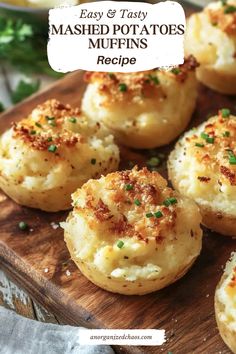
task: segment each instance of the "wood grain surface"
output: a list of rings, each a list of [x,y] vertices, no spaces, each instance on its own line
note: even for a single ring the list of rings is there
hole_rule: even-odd
[[[48,213],[19,206],[2,194],[0,198],[0,259],[1,265],[11,276],[18,283],[27,290],[29,294],[66,323],[94,328],[158,328],[166,330],[168,340],[163,347],[131,347],[116,348],[117,352],[131,354],[146,354],[160,353],[169,351],[180,354],[193,353],[223,354],[230,353],[219,336],[214,316],[214,293],[216,285],[220,278],[224,264],[236,246],[236,241],[229,238],[223,237],[205,230],[202,254],[192,268],[184,278],[164,290],[146,296],[126,296],[109,293],[95,286],[82,276],[71,260],[63,239],[63,232],[61,228],[56,228],[55,224],[65,219],[68,212],[56,213]],[[65,103],[79,105],[84,86],[81,71],[69,75],[44,92],[34,96],[2,115],[0,121],[0,131],[7,129],[10,125],[11,121],[23,118],[38,104],[49,98],[56,98]],[[228,107],[236,114],[235,98],[222,96],[200,86],[197,108],[192,121],[191,126],[195,125],[223,107]],[[126,167],[127,161],[137,162],[140,166],[144,164],[146,157],[142,152],[133,152],[122,148],[122,167]],[[27,232],[19,231],[18,222],[23,220],[28,223],[30,228]],[[155,150],[167,155],[173,145]],[[160,168],[160,172],[165,175],[165,163]]]
[[[11,281],[7,275],[0,269],[0,305],[8,309],[12,310],[18,314],[22,315],[22,316],[42,322],[53,323],[57,324],[59,323],[57,319],[54,315],[49,312],[43,307],[37,303],[23,290]]]

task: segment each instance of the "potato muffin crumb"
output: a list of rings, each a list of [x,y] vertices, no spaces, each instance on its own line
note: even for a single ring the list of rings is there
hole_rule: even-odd
[[[197,206],[191,200],[182,197],[167,186],[167,182],[156,172],[151,172],[144,168],[140,170],[134,168],[133,170],[112,173],[97,180],[90,180],[72,195],[74,209],[63,226],[65,230],[65,239],[73,259],[80,269],[91,281],[108,290],[115,292],[129,294],[142,294],[157,290],[176,280],[185,273],[200,252],[202,232],[199,226],[201,218]]]
[[[222,233],[236,235],[236,202],[235,198],[236,190],[236,117],[232,115],[229,109],[225,108],[220,110],[217,116],[211,118],[196,128],[186,133],[179,141],[176,145],[174,151],[170,154],[168,166],[169,170],[169,176],[172,182],[173,186],[183,194],[194,199],[198,204],[202,210],[204,223],[209,227]],[[231,221],[231,229],[224,228],[224,218],[227,214]],[[219,226],[215,225],[216,221],[212,224],[213,221],[206,212],[210,210],[215,213],[215,220],[218,220]],[[221,223],[222,231],[220,228]]]
[[[18,122],[14,122],[11,129],[7,130],[0,138],[0,187],[13,199],[20,204],[49,211],[56,211],[70,208],[70,194],[90,178],[97,178],[116,169],[119,163],[119,151],[107,129],[98,122],[92,122],[76,108],[69,107],[53,99],[40,105],[26,118]]]
[[[195,76],[195,70],[198,64],[193,56],[186,59],[184,64],[169,71],[159,70],[156,69],[142,72],[130,73],[119,73],[89,72],[85,74],[85,80],[88,84],[82,103],[82,109],[91,119],[98,119],[106,125],[120,142],[125,145],[136,148],[151,148],[167,144],[183,131],[190,119],[195,107],[197,92],[197,84]]]
[[[187,27],[185,41],[185,51],[186,55],[194,54],[201,66],[197,69],[197,78],[205,85],[219,92],[226,94],[236,94],[236,7],[236,0],[229,0],[227,1],[219,1],[210,3],[202,12],[191,15],[187,22]]]

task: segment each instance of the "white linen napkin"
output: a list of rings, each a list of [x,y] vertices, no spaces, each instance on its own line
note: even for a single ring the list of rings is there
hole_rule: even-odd
[[[80,329],[79,327],[65,326],[39,322],[18,315],[14,312],[6,309],[0,306],[0,353],[3,354],[115,354],[111,347],[103,345],[95,346],[85,346],[79,344]]]

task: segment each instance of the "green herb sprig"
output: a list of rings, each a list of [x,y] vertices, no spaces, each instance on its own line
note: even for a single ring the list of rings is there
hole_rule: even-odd
[[[47,56],[47,35],[41,35],[43,34],[38,32],[37,28],[27,23],[20,19],[14,20],[1,16],[0,17],[0,62],[6,62],[24,73],[30,73],[45,74],[54,77],[61,77],[62,75],[52,70],[48,63]]]
[[[40,80],[28,82],[23,80],[20,80],[17,86],[13,92],[11,94],[11,99],[14,104],[21,102],[24,99],[36,92],[37,92],[40,86]]]

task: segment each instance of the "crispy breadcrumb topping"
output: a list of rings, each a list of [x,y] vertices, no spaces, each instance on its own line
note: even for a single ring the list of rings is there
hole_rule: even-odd
[[[51,99],[42,104],[37,106],[27,118],[19,122],[13,122],[13,138],[20,138],[27,144],[34,149],[43,151],[48,150],[54,153],[61,145],[70,148],[74,147],[78,143],[84,143],[87,137],[80,133],[81,128],[85,122],[83,116],[78,108],[73,108],[69,105],[65,105],[54,99]],[[98,130],[99,126],[97,126]]]
[[[221,179],[217,182],[220,184],[223,180],[231,184],[229,185],[236,186],[236,117],[232,115],[228,109],[223,109],[219,111],[218,116],[211,118],[208,123],[205,124],[204,129],[200,134],[196,134],[194,130],[192,135],[185,137],[186,142],[190,145],[196,159],[200,163],[204,164],[209,169],[221,175]],[[203,183],[207,183],[212,179],[207,176],[199,176],[198,180]]]
[[[121,236],[134,237],[147,243],[152,239],[161,244],[165,239],[166,234],[175,229],[177,216],[177,212],[180,207],[179,202],[179,196],[176,198],[176,192],[167,187],[167,182],[156,172],[151,172],[146,168],[139,170],[135,167],[134,169],[130,170],[112,173],[98,181],[100,186],[94,186],[91,180],[73,195],[74,205],[74,213],[79,212],[91,217],[91,222],[102,225],[104,222],[112,235]],[[101,196],[97,196],[96,190],[102,190]],[[80,197],[85,201],[81,204]],[[106,198],[101,197],[104,195]]]
[[[55,99],[51,99],[37,106],[37,108],[36,109],[40,119],[40,115],[43,118],[47,116],[50,117],[55,117],[56,119],[60,119],[60,117],[63,121],[67,116],[79,116],[81,113],[79,108],[73,108],[68,104],[64,104]]]
[[[155,69],[147,71],[131,73],[118,73],[96,72],[86,72],[84,76],[85,83],[99,83],[99,88],[100,94],[108,97],[108,104],[114,102],[118,102],[126,100],[128,102],[135,98],[139,97],[143,99],[148,98],[153,98],[157,97],[161,98],[165,98],[165,93],[163,90],[159,76],[160,72],[181,83],[187,79],[189,72],[194,71],[198,64],[196,60],[193,56],[189,56],[184,63],[171,71],[167,71]]]
[[[221,30],[229,35],[235,36],[236,34],[236,2],[228,1],[223,1],[221,7],[217,9],[207,8],[205,10],[209,17],[211,24],[221,29]]]
[[[14,123],[13,127],[14,133],[13,137],[17,138],[18,137],[22,139],[25,143],[30,145],[34,149],[43,151],[47,149],[54,144],[57,148],[63,145],[64,146],[71,147],[75,146],[79,142],[83,142],[83,138],[77,134],[75,135],[67,131],[63,132],[64,133],[60,135],[54,134],[51,130],[44,132],[40,132],[32,134],[32,126],[27,127],[24,121],[22,121],[21,124]]]

